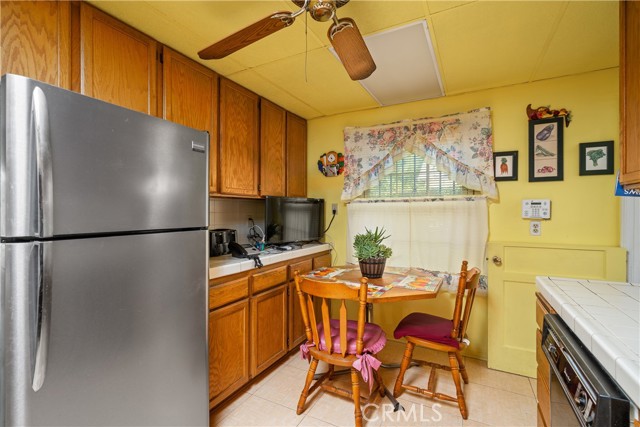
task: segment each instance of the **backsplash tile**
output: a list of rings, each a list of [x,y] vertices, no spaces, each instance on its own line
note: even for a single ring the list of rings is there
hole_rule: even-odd
[[[249,223],[248,218],[252,218],[257,226],[264,230],[265,226],[265,200],[222,198],[210,198],[210,229],[222,228],[237,229],[237,238],[239,243],[248,243]]]

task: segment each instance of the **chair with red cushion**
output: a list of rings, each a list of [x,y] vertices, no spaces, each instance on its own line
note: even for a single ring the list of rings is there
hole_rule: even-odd
[[[382,350],[386,343],[386,337],[383,330],[378,325],[365,322],[368,283],[366,278],[361,279],[359,288],[353,288],[339,282],[326,280],[317,280],[301,276],[295,271],[295,281],[304,323],[307,340],[300,348],[303,357],[310,359],[310,365],[297,407],[297,415],[302,413],[308,396],[319,387],[326,391],[332,392],[353,400],[355,407],[355,426],[362,427],[361,401],[365,399],[360,396],[360,374],[369,384],[369,400],[378,392],[380,396],[384,395],[383,383],[377,370],[381,363],[372,355]],[[350,368],[351,380],[351,390],[343,389],[324,383],[332,378],[335,366]],[[358,301],[358,320],[347,320],[346,301]],[[325,361],[329,366],[328,371],[322,375],[312,384],[319,361]],[[330,319],[330,300],[339,300],[339,319]],[[318,299],[320,300],[319,313],[315,313]]]
[[[465,400],[460,381],[460,375],[466,385],[468,377],[460,352],[468,346],[469,342],[466,336],[466,332],[473,303],[480,276],[480,271],[477,267],[467,271],[467,261],[463,261],[458,286],[452,320],[423,313],[412,313],[407,316],[399,323],[394,332],[394,337],[398,339],[404,337],[407,343],[394,389],[394,396],[398,397],[404,389],[421,394],[430,398],[436,398],[457,403],[463,418],[468,419],[468,413]],[[431,366],[427,389],[423,389],[415,386],[403,383],[406,370],[412,362],[421,365]],[[413,351],[416,346],[423,347],[448,353],[450,366],[446,366],[413,358]],[[457,397],[435,392],[435,382],[436,369],[451,371],[456,388]]]

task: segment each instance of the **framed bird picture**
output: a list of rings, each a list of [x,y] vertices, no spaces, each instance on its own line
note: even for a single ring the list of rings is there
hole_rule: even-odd
[[[563,181],[563,131],[564,125],[562,117],[554,117],[545,119],[529,121],[529,182],[548,181]]]
[[[493,152],[494,170],[495,181],[514,181],[518,179],[518,151],[507,151],[503,152]]]
[[[592,175],[613,174],[614,170],[614,154],[613,141],[601,141],[603,142],[579,143],[579,175]]]

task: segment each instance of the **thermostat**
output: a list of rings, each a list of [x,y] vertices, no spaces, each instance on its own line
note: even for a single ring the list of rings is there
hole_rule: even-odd
[[[522,201],[522,218],[527,219],[550,219],[551,205],[550,199],[528,199]]]

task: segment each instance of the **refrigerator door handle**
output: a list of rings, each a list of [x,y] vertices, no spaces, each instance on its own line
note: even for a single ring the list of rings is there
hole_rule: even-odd
[[[52,242],[37,242],[39,253],[39,280],[37,293],[35,342],[36,342],[35,362],[33,370],[33,376],[32,387],[34,391],[39,391],[45,380],[49,342],[51,316],[52,298],[52,255]]]
[[[47,100],[45,95],[41,88],[35,87],[32,93],[32,119],[33,137],[35,138],[36,154],[38,197],[38,204],[39,216],[37,237],[51,237],[53,234],[53,192],[50,123]]]

